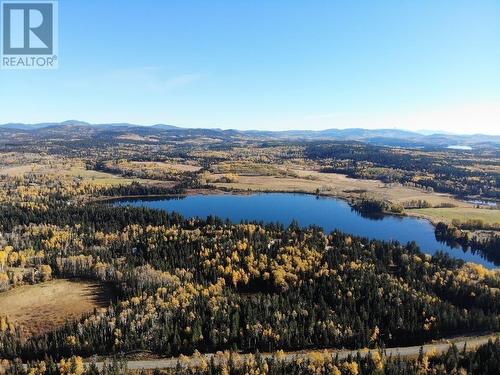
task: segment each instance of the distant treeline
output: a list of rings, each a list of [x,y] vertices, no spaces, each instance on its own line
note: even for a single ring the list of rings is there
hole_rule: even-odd
[[[312,142],[306,147],[305,156],[313,160],[331,160],[331,165],[323,168],[321,172],[342,173],[354,178],[376,178],[388,183],[397,182],[404,184],[411,184],[434,190],[438,192],[450,193],[460,197],[473,196],[478,196],[495,199],[500,199],[500,191],[498,187],[498,176],[493,172],[489,172],[473,169],[474,160],[460,159],[460,164],[456,165],[457,160],[446,158],[439,154],[434,155],[418,153],[402,152],[401,150],[354,142]],[[432,175],[432,178],[422,177],[422,174]]]

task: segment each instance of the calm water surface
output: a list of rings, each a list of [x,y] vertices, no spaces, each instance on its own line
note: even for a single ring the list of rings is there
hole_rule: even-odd
[[[234,222],[248,221],[279,222],[285,225],[290,224],[293,220],[297,220],[301,226],[318,225],[328,232],[338,229],[345,232],[372,239],[389,240],[396,240],[404,244],[414,240],[424,252],[432,254],[439,250],[446,252],[454,257],[482,264],[488,267],[496,267],[493,263],[486,260],[476,253],[465,252],[460,248],[453,248],[436,240],[432,224],[425,220],[416,218],[387,215],[376,219],[366,217],[351,209],[348,203],[339,199],[318,197],[310,195],[283,193],[264,193],[249,195],[196,195],[183,198],[123,200],[114,204],[121,205],[143,206],[152,208],[178,212],[186,217],[198,217],[205,218],[211,215],[229,219]]]
[[[447,147],[448,149],[457,150],[472,150],[472,148],[471,146],[461,145],[451,145]]]

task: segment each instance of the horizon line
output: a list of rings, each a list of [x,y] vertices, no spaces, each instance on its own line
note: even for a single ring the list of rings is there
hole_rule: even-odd
[[[160,122],[151,124],[122,122],[90,122],[72,119],[58,122],[59,121],[27,122],[8,122],[0,124],[0,127],[15,125],[34,126],[47,124],[49,125],[73,125],[70,123],[77,123],[75,125],[86,126],[117,125],[126,125],[142,127],[169,126],[181,129],[208,129],[226,131],[251,132],[266,132],[273,133],[296,132],[308,132],[315,133],[332,130],[353,130],[355,129],[372,131],[391,130],[402,131],[425,136],[438,135],[456,135],[461,136],[470,135],[468,136],[483,135],[500,136],[500,134],[492,133],[472,133],[452,132],[444,130],[428,129],[423,128],[418,130],[413,130],[400,127],[378,127],[374,128],[362,127],[326,127],[322,129],[317,129],[293,128],[277,130],[271,130],[254,128],[248,129],[241,129],[229,127],[226,128],[222,127],[174,125],[174,124]]]

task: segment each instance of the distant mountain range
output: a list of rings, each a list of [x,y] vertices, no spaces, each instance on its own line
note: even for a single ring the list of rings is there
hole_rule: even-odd
[[[5,141],[21,140],[27,138],[32,140],[37,138],[46,139],[53,137],[60,139],[90,138],[95,137],[117,138],[153,136],[163,137],[209,137],[221,139],[228,138],[232,139],[237,138],[264,140],[333,140],[360,141],[380,145],[406,147],[443,147],[459,145],[475,147],[500,146],[500,136],[484,135],[480,134],[470,135],[460,135],[442,132],[432,133],[416,132],[394,129],[365,129],[361,128],[341,129],[330,129],[318,131],[302,130],[276,131],[265,131],[255,130],[249,131],[193,128],[184,128],[163,124],[147,126],[125,123],[93,124],[75,120],[70,120],[59,123],[41,123],[35,124],[11,123],[0,125],[0,144],[3,137]]]
[[[94,124],[76,120],[69,120],[64,122],[56,123],[39,123],[35,124],[13,123],[9,123],[0,125],[0,129],[20,130],[24,130],[28,131],[54,127],[91,127],[105,129],[118,129],[133,128],[141,126],[133,124],[125,123]],[[180,129],[177,127],[172,125],[158,124],[150,127],[160,129]]]

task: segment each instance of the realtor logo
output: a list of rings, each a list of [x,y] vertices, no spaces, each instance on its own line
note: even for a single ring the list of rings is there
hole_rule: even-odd
[[[2,39],[1,58],[1,67],[7,69],[49,69],[57,67],[57,41],[57,1],[35,1],[25,2],[19,1],[5,0],[1,2]]]

